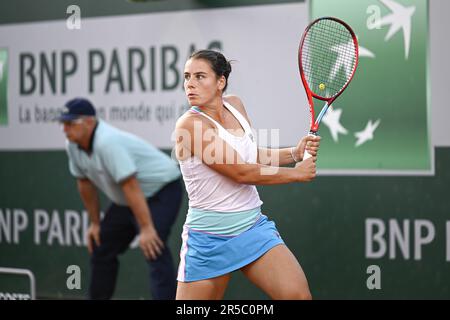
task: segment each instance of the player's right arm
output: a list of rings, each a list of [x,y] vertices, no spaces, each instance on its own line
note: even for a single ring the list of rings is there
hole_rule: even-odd
[[[93,241],[95,241],[96,245],[100,245],[100,203],[97,190],[96,188],[89,179],[77,178],[77,186],[83,203],[85,207],[88,212],[90,219],[90,224],[89,228],[87,232],[87,243],[89,252],[92,253],[93,247]]]
[[[319,145],[320,137],[306,135],[308,136],[302,137],[295,148],[285,148],[279,149],[258,147],[258,153],[257,162],[261,164],[278,167],[302,161],[305,147],[311,155],[316,156]],[[251,122],[245,108],[244,104],[238,96],[232,95],[228,95],[223,98],[229,103],[238,110],[238,111],[247,121],[251,126]]]
[[[261,185],[282,184],[294,182],[308,182],[315,178],[316,172],[315,157],[299,163],[293,168],[276,167],[255,163],[246,163],[233,148],[218,136],[216,127],[207,119],[200,115],[191,113],[187,113],[177,121],[175,132],[176,140],[176,155],[179,160],[184,160],[189,157],[195,156],[203,161],[208,167],[238,183],[256,185]]]

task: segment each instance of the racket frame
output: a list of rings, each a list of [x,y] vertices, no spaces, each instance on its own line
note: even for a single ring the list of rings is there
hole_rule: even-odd
[[[300,42],[298,54],[298,62],[300,73],[301,79],[307,95],[310,111],[311,116],[310,127],[310,134],[316,136],[319,128],[320,122],[325,114],[328,108],[343,92],[347,87],[353,78],[358,65],[359,59],[359,48],[358,41],[354,32],[348,24],[341,20],[337,18],[333,17],[321,17],[311,22],[304,31]],[[304,42],[309,31],[313,25],[322,20],[333,20],[343,25],[350,33],[353,39],[355,45],[356,51],[356,62],[348,81],[346,83],[337,94],[329,98],[321,97],[323,96],[318,95],[311,91],[305,77],[304,72],[302,61],[303,47]],[[315,98],[326,102],[318,116],[315,120],[315,115],[313,98]]]

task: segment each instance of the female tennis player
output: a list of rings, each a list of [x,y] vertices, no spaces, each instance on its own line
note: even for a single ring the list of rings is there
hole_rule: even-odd
[[[305,136],[295,147],[282,149],[258,149],[244,105],[237,96],[223,96],[232,66],[221,53],[209,50],[201,50],[191,55],[184,68],[184,89],[191,108],[176,123],[176,153],[189,197],[189,209],[183,230],[178,275],[177,299],[222,299],[232,271],[241,270],[247,278],[273,299],[310,299],[311,295],[305,275],[298,261],[284,243],[275,226],[261,211],[262,204],[255,185],[283,184],[294,182],[308,182],[315,178],[316,172],[315,164],[320,137]],[[309,159],[301,162],[305,149],[313,156]],[[280,167],[293,162],[298,162],[295,167]]]

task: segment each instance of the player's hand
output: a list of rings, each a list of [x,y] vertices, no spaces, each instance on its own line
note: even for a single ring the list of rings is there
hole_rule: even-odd
[[[97,223],[91,223],[87,231],[87,243],[88,251],[91,255],[92,254],[94,246],[94,241],[96,246],[100,246],[100,225]]]
[[[308,182],[313,180],[316,176],[316,163],[315,163],[317,158],[314,156],[305,160],[297,163],[294,170],[297,170],[298,176],[298,181],[301,182]]]
[[[155,260],[161,253],[164,245],[158,234],[156,230],[153,226],[148,226],[144,227],[141,227],[139,243],[141,249],[146,258],[150,260]]]
[[[307,135],[300,140],[297,146],[294,150],[294,155],[296,159],[303,159],[305,150],[306,149],[310,155],[314,157],[317,156],[321,138],[320,136],[315,136]]]

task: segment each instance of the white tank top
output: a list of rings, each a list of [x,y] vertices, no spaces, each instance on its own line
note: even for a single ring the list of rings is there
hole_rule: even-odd
[[[204,210],[224,212],[235,212],[253,209],[261,206],[262,202],[254,185],[240,184],[235,182],[229,178],[211,169],[199,159],[192,155],[190,158],[180,161],[180,167],[188,194],[189,200],[189,207]],[[204,116],[213,122],[217,127],[219,137],[229,144],[240,156],[247,163],[257,163],[257,146],[255,136],[247,120],[232,106],[224,100],[223,104],[234,116],[238,120],[245,132],[244,136],[240,137],[233,135],[224,128],[216,121],[206,114],[193,107],[191,110]]]

